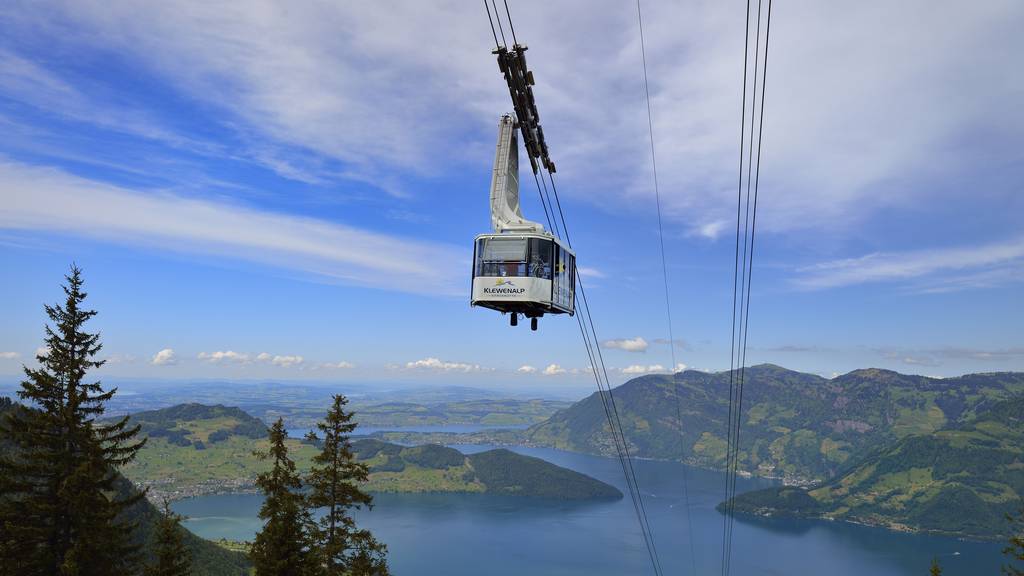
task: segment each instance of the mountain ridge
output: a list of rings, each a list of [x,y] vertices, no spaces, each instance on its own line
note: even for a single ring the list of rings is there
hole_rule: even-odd
[[[808,484],[828,478],[873,450],[909,434],[933,432],[944,426],[970,418],[979,407],[1024,391],[1024,372],[979,373],[940,379],[874,368],[858,369],[830,379],[769,364],[745,368],[743,427],[740,439],[740,471],[756,475],[781,478],[791,483]],[[704,467],[721,469],[724,465],[729,381],[737,373],[688,370],[671,375],[646,375],[628,381],[612,390],[632,455],[685,462]],[[614,454],[601,401],[596,392],[521,433],[519,442],[587,453]],[[683,418],[681,428],[676,416],[677,401]]]

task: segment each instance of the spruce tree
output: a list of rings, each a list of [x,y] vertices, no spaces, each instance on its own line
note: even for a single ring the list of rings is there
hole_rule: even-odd
[[[165,498],[160,517],[156,523],[152,544],[153,560],[145,572],[145,576],[188,576],[192,574],[192,558],[191,551],[184,545],[183,536],[183,529],[180,525],[182,517],[170,509],[169,503]]]
[[[101,348],[99,333],[87,333],[83,325],[97,313],[82,307],[86,298],[80,269],[73,265],[64,285],[65,302],[44,308],[52,324],[45,327],[45,347],[36,358],[40,368],[23,368],[26,376],[18,395],[28,406],[10,411],[0,426],[0,435],[13,444],[13,453],[2,461],[0,508],[3,568],[15,567],[15,574],[98,576],[132,574],[137,567],[139,546],[133,542],[134,523],[119,518],[121,513],[144,495],[124,496],[116,490],[117,468],[132,460],[145,441],[135,441],[139,426],[129,427],[127,416],[111,422],[100,422],[106,402],[112,398],[117,389],[104,390],[100,382],[86,380],[87,371],[101,367],[105,361],[95,359]]]
[[[1002,566],[1002,572],[1008,576],[1024,576],[1024,504],[1022,504],[1016,515],[1006,514],[1006,519],[1011,523],[1010,537],[1008,541],[1008,545],[1001,551],[1011,558],[1011,564]]]
[[[286,442],[287,434],[280,417],[269,430],[269,451],[255,453],[262,460],[272,460],[271,470],[258,475],[256,484],[266,496],[258,516],[266,522],[261,531],[257,534],[250,553],[257,576],[305,576],[316,573],[316,560],[310,545],[309,527],[312,523],[304,497],[300,492],[302,485],[294,463],[288,456]]]
[[[930,569],[930,576],[942,576],[942,570],[941,566],[938,561],[937,558],[933,558]]]
[[[311,431],[306,438],[322,446],[320,453],[313,458],[313,463],[306,480],[309,491],[308,500],[311,507],[326,509],[313,532],[321,563],[327,575],[384,576],[389,574],[386,561],[386,547],[375,539],[369,531],[358,529],[350,514],[351,508],[372,507],[372,497],[359,488],[358,484],[368,480],[368,466],[357,462],[351,448],[349,436],[358,425],[352,421],[353,414],[344,410],[348,400],[342,395],[333,395],[333,404],[323,421],[317,423],[320,437]]]

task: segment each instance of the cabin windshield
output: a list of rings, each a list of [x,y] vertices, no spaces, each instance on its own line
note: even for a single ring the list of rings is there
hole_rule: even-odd
[[[478,240],[476,248],[476,260],[474,264],[474,276],[497,277],[531,277],[552,280],[554,247],[553,241],[541,238],[497,238],[491,237]]]

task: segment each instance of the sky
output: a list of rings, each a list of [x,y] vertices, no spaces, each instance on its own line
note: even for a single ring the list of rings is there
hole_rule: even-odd
[[[247,379],[446,384],[586,390],[595,386],[574,319],[545,316],[537,333],[468,302],[472,238],[489,230],[488,193],[498,118],[512,106],[492,55],[493,40],[483,8],[474,2],[79,2],[3,2],[0,18],[0,376],[15,377],[43,343],[44,305],[60,299],[59,285],[72,262],[82,267],[107,363],[100,374],[121,379]],[[827,3],[799,0],[775,4],[772,13],[747,364],[768,362],[829,376],[868,366],[942,377],[982,371],[1024,370],[1024,224],[1024,76],[1017,72],[1024,49],[1024,4],[1013,0]],[[509,1],[513,22],[536,79],[535,93],[560,192],[612,383],[671,367],[638,23],[635,3]],[[642,4],[676,362],[701,371],[728,369],[745,2],[649,1]],[[542,219],[536,195],[523,188],[526,218]]]

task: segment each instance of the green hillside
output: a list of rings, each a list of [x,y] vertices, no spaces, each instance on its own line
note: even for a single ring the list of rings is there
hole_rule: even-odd
[[[491,450],[467,456],[454,449],[438,445],[406,447],[373,439],[355,441],[353,448],[358,458],[370,465],[371,474],[367,489],[371,491],[429,492],[481,492],[572,500],[595,499],[618,499],[623,495],[618,489],[588,476],[547,462],[542,459],[520,455],[505,449]]]
[[[205,494],[253,491],[254,478],[270,465],[253,456],[254,450],[267,450],[266,425],[237,408],[188,404],[134,415],[146,431],[155,432],[133,462],[124,468],[125,475],[139,485],[149,487],[151,495],[173,499]],[[617,489],[587,476],[553,465],[542,460],[499,450],[466,456],[456,450],[437,445],[407,447],[365,438],[353,443],[357,456],[372,467],[366,490],[381,492],[484,492],[567,499],[621,498]],[[304,441],[292,438],[288,443],[289,453],[300,471],[307,470],[318,448]]]
[[[232,436],[240,436],[253,439],[261,439],[267,437],[267,426],[260,420],[235,407],[228,407],[221,405],[208,406],[196,403],[188,403],[157,410],[136,413],[131,416],[133,423],[141,426],[140,433],[151,438],[165,438],[171,443],[183,446],[193,445],[200,448],[208,444],[226,440]]]
[[[217,576],[248,575],[251,564],[245,554],[228,550],[210,541],[200,538],[184,528],[180,528],[183,534],[183,541],[193,555],[193,576]],[[137,542],[147,543],[151,540],[160,511],[147,499],[142,499],[125,512],[126,516],[137,522],[138,527],[134,535]],[[117,492],[123,496],[137,493],[137,488],[130,482],[122,478],[117,483]],[[20,409],[20,405],[14,403],[8,398],[0,397],[0,417],[4,417],[8,410]],[[0,450],[10,450],[10,444],[0,437]]]
[[[920,530],[973,537],[1003,537],[1008,527],[1003,515],[1016,508],[1024,497],[1024,397],[995,403],[967,422],[932,433],[911,435],[867,457],[836,478],[807,490],[795,487],[777,488],[752,492],[736,497],[736,509],[739,513],[836,519],[900,529]]]
[[[941,379],[909,375],[878,369],[859,370],[831,379],[766,364],[747,368],[743,400],[740,469],[754,474],[781,477],[798,484],[828,479],[869,453],[909,435],[924,433],[969,420],[978,408],[1024,391],[1024,373],[988,373]],[[723,467],[726,443],[726,421],[728,416],[729,372],[707,373],[691,370],[673,375],[650,375],[634,379],[614,389],[613,394],[632,453],[640,457],[685,460],[697,465],[715,468]],[[596,393],[521,433],[520,442],[588,453],[614,454],[602,404]],[[676,415],[677,402],[682,414],[681,430]]]

